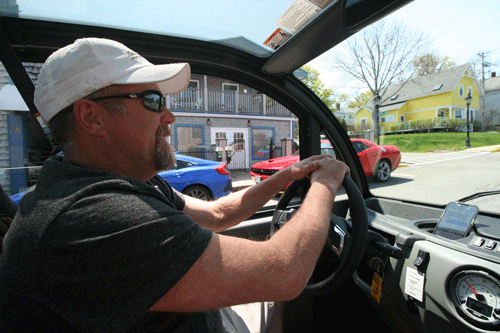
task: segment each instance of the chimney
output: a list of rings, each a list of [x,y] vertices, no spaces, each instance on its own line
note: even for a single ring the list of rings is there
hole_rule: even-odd
[[[496,77],[496,72],[492,72],[491,75],[492,78]]]

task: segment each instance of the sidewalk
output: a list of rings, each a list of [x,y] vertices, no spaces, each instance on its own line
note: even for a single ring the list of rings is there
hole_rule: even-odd
[[[500,152],[500,145],[491,145],[493,146],[476,147],[472,148],[468,148],[467,150],[481,150],[493,152]]]
[[[235,192],[255,184],[250,175],[250,171],[240,170],[235,170],[233,171],[229,171],[229,175],[230,175],[232,179],[233,191]]]

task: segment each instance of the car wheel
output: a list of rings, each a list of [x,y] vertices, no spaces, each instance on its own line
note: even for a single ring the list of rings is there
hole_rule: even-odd
[[[391,172],[391,166],[389,161],[385,159],[381,159],[377,164],[373,177],[375,181],[380,182],[385,182],[389,180]]]
[[[189,186],[182,191],[183,194],[203,200],[207,201],[212,199],[212,195],[209,189],[203,186],[197,185],[191,185],[193,186]]]

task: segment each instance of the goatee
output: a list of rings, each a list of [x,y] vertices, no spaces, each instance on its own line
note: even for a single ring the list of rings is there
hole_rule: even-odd
[[[159,171],[167,170],[171,168],[175,165],[176,159],[175,152],[173,148],[165,139],[170,135],[170,131],[168,126],[160,126],[157,131],[156,136],[156,157],[155,155],[156,169]]]

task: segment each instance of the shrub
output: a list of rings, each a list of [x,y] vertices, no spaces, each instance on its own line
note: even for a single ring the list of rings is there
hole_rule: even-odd
[[[413,130],[421,132],[431,132],[431,130],[435,127],[437,123],[437,119],[435,118],[428,118],[426,119],[422,119],[414,120],[410,122],[410,126]]]
[[[445,118],[441,120],[441,125],[446,128],[451,132],[461,132],[466,130],[466,120],[461,118]]]

